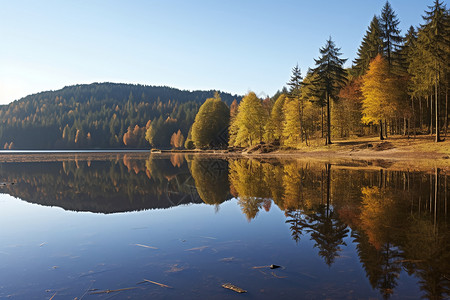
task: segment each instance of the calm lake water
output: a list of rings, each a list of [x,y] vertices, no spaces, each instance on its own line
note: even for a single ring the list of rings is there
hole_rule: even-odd
[[[341,164],[301,160],[255,159],[215,159],[183,154],[168,156],[119,153],[115,155],[68,154],[64,156],[43,154],[38,158],[24,155],[19,161],[3,159],[0,169],[0,299],[189,299],[353,299],[416,299],[421,298],[438,299],[450,297],[450,256],[449,175],[443,170],[430,168],[427,172],[387,169],[388,162],[356,162]],[[222,287],[223,283],[230,283],[248,291],[244,295]],[[270,269],[271,264],[281,268]]]

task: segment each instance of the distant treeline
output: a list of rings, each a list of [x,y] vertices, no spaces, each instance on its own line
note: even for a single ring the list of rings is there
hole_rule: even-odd
[[[168,87],[107,83],[92,83],[94,84],[69,86],[57,91],[50,91],[34,94],[0,107],[0,146],[5,149],[75,149],[98,148],[150,148],[149,144],[145,139],[145,133],[151,125],[154,133],[158,138],[154,140],[156,147],[169,147],[172,135],[178,132],[186,137],[201,104],[208,98],[213,96],[216,91],[185,91]],[[225,93],[220,93],[222,100],[229,105],[236,99],[240,101],[241,97]]]

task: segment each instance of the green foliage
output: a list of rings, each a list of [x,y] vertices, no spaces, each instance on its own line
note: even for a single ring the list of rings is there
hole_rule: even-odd
[[[197,148],[214,147],[226,147],[228,143],[228,138],[227,134],[230,120],[230,110],[226,104],[222,102],[220,97],[217,93],[214,98],[210,98],[205,101],[200,108],[195,118],[195,120],[192,126],[192,140]]]
[[[400,30],[398,27],[399,23],[400,23],[389,2],[387,0],[382,10],[380,18],[380,25],[383,41],[383,50],[384,54],[387,58],[389,66],[396,65],[398,62],[399,57],[397,57],[395,52],[399,49],[401,44],[403,40],[400,34]]]
[[[147,122],[152,119],[152,140],[157,136],[153,145],[159,147],[169,148],[171,135],[179,130],[185,137],[193,122],[199,107],[205,99],[214,95],[214,91],[183,91],[167,87],[161,87],[125,84],[103,83],[93,83],[95,84],[70,86],[56,91],[50,91],[28,96],[22,99],[0,107],[0,141],[1,145],[13,143],[16,149],[49,149],[96,148],[148,148],[142,131],[136,143],[128,139],[132,135],[126,136],[127,132],[132,132],[136,126],[147,131]],[[240,98],[223,92],[222,99],[229,104],[236,98],[239,102]],[[125,145],[124,138],[132,143]],[[77,143],[75,141],[78,130]],[[90,133],[90,139],[86,136]]]
[[[314,84],[317,88],[316,94],[325,94],[327,110],[327,144],[331,144],[331,120],[330,99],[336,100],[340,89],[347,81],[347,76],[346,72],[343,68],[343,65],[347,60],[339,58],[342,54],[339,52],[341,48],[337,48],[330,37],[325,46],[320,49],[321,56],[319,59],[315,59],[316,67],[313,71],[316,74],[317,78]]]
[[[354,67],[358,76],[360,76],[364,74],[368,68],[370,62],[377,54],[382,53],[383,43],[381,30],[378,17],[374,16],[364,37],[359,48],[358,47],[357,57],[354,62],[355,66]]]

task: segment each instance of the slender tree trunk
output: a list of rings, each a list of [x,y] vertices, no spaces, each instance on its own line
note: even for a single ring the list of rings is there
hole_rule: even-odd
[[[435,114],[436,126],[435,124],[436,130],[436,137],[435,142],[440,142],[441,140],[440,136],[439,117],[439,107],[438,94],[439,74],[439,70],[437,70],[435,86]]]
[[[332,144],[331,139],[331,126],[330,104],[330,98],[328,92],[327,94],[327,144]]]
[[[422,130],[423,121],[422,102],[422,98],[419,98],[419,127],[421,133]]]
[[[439,89],[440,75],[439,66],[436,60],[435,61],[435,109],[435,118],[436,136],[435,141],[436,143],[441,141],[440,135],[439,116]]]
[[[413,119],[412,123],[413,129],[413,134],[415,138],[416,136],[416,114],[414,108],[414,98],[415,97],[411,96],[412,110],[412,119]]]
[[[382,128],[383,130],[383,123],[381,119],[379,121],[380,133],[379,131],[380,136],[380,140],[384,140],[383,132]]]
[[[433,97],[434,96],[430,95],[430,136],[434,135],[433,134],[433,122],[434,124],[433,119]]]
[[[448,122],[448,87],[446,87],[446,97],[445,114],[445,134],[444,132],[445,137],[447,136]]]
[[[405,116],[403,119],[403,126],[404,130],[403,135],[405,136],[409,135],[407,133],[407,121]]]
[[[303,144],[304,139],[304,135],[303,133],[304,129],[303,122],[303,104],[299,98],[298,96],[297,99],[297,100],[300,106],[300,124],[301,130],[300,128],[301,134],[301,141]]]
[[[384,129],[385,133],[385,137],[387,140],[388,136],[388,128],[387,121],[385,118],[384,122],[385,130]]]
[[[324,113],[323,106],[321,106],[321,138],[325,137],[324,136]]]

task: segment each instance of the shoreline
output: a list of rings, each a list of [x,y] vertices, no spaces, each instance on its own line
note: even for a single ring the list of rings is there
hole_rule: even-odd
[[[146,159],[152,156],[164,158],[168,156],[180,154],[186,156],[199,156],[225,159],[246,158],[268,160],[307,160],[319,162],[327,162],[351,165],[356,162],[359,167],[367,166],[389,168],[394,166],[401,168],[427,170],[437,168],[450,171],[450,140],[435,144],[428,136],[411,139],[404,137],[393,137],[385,141],[380,141],[375,138],[360,138],[352,140],[341,140],[327,146],[313,146],[292,150],[272,148],[266,153],[259,148],[241,149],[232,151],[228,150],[160,150],[156,149],[150,150],[110,150],[104,149],[100,150],[30,150],[0,151],[0,163],[15,162],[28,162],[90,160]],[[262,148],[269,146],[262,144]]]

